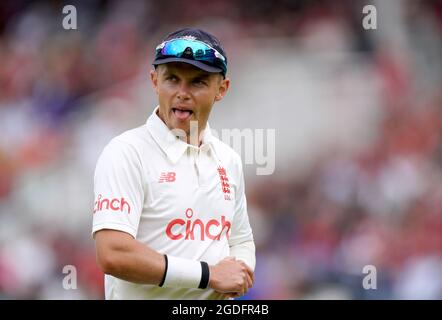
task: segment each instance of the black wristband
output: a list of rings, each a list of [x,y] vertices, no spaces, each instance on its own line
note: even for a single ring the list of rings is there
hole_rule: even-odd
[[[165,269],[163,277],[159,285],[161,287],[162,287],[165,281],[168,268],[168,260],[167,255],[164,255],[165,261]]]
[[[201,280],[198,288],[201,289],[206,289],[208,285],[209,281],[210,272],[209,271],[209,267],[207,263],[208,262],[201,261],[201,267],[202,271]]]

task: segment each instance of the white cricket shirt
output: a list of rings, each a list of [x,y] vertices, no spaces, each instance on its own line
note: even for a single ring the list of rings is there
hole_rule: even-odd
[[[199,148],[188,144],[174,136],[157,114],[158,106],[144,125],[125,132],[111,140],[99,157],[95,171],[94,182],[95,200],[93,214],[93,233],[102,229],[112,229],[127,232],[135,238],[160,253],[194,260],[205,261],[211,266],[229,255],[231,246],[254,240],[248,218],[241,160],[236,152],[211,134],[208,125]],[[105,299],[217,299],[222,297],[211,289],[164,288],[154,285],[141,285],[125,281],[109,275],[105,275]]]

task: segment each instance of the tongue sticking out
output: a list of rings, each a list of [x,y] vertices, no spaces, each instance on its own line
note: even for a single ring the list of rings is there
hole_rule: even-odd
[[[175,116],[180,120],[184,120],[188,119],[191,115],[191,111],[186,111],[175,109],[174,112]]]

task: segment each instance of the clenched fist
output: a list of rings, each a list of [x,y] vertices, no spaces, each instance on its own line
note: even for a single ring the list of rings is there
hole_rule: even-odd
[[[209,267],[210,272],[209,287],[220,293],[224,293],[228,297],[238,297],[243,295],[253,286],[254,278],[254,274],[251,268],[242,261],[238,260],[234,257],[226,257],[215,265]]]

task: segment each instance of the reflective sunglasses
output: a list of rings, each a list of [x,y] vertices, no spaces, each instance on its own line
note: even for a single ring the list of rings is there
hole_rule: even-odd
[[[156,47],[156,58],[165,58],[169,57],[186,58],[193,58],[194,60],[206,62],[212,65],[221,68],[225,72],[227,71],[227,67],[226,58],[218,51],[204,42],[196,40],[184,39],[173,39],[175,40],[166,41],[162,43]]]

